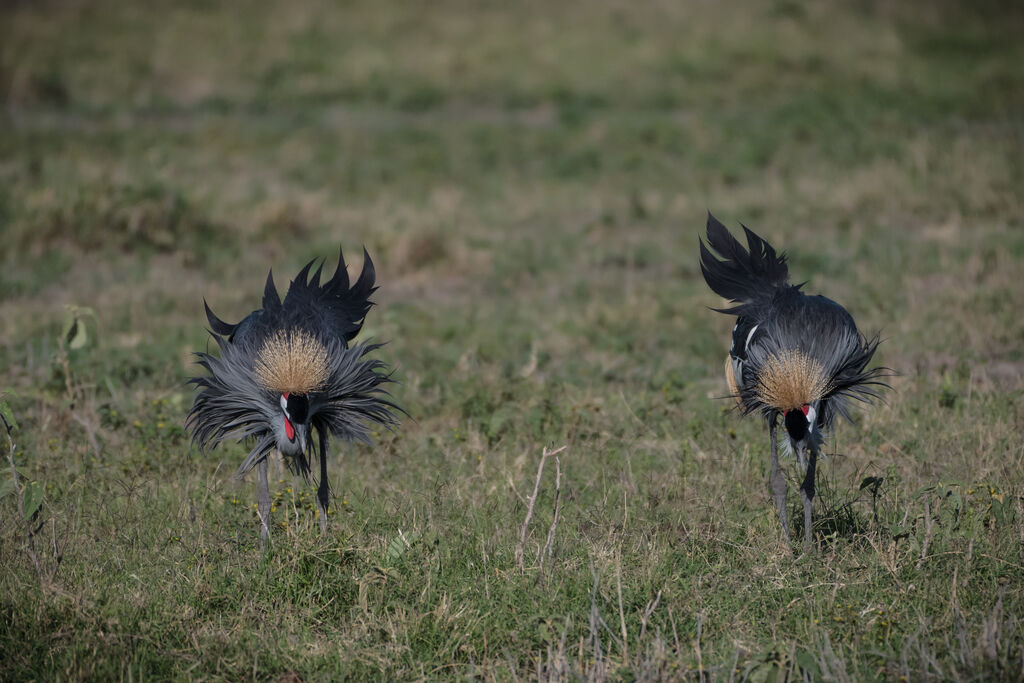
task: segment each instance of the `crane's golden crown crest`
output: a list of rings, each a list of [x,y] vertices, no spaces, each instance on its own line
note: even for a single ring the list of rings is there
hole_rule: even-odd
[[[766,358],[758,373],[755,395],[762,402],[781,411],[792,410],[821,399],[832,390],[832,383],[820,362],[798,349],[787,349],[778,354]]]
[[[323,343],[305,330],[278,330],[266,340],[256,356],[254,370],[262,385],[268,389],[282,394],[287,393],[304,394],[324,386],[328,379],[328,352]]]

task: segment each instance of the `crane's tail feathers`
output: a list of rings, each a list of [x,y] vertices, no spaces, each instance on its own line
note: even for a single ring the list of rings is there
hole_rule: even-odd
[[[744,226],[748,247],[744,248],[730,233],[727,228],[709,212],[707,222],[707,245],[700,241],[700,257],[702,273],[709,287],[720,296],[742,305],[757,302],[771,297],[778,288],[788,285],[789,274],[785,254],[780,254],[766,241]],[[739,308],[729,309],[715,309],[725,313],[738,312]],[[722,256],[722,261],[715,257],[711,250]]]

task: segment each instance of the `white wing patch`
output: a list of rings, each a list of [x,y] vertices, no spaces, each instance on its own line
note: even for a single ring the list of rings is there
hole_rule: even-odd
[[[750,344],[752,338],[757,329],[758,329],[759,325],[754,325],[749,332],[746,339],[744,346],[744,354],[746,354]]]

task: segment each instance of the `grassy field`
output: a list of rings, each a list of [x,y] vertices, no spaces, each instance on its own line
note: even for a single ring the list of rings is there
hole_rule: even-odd
[[[28,500],[11,491],[6,457],[0,477],[0,680],[212,680],[443,679],[844,680],[1014,680],[1024,675],[1024,47],[1024,15],[1016,3],[760,2],[373,3],[21,2],[0,4],[0,387],[19,426],[13,434]],[[333,521],[326,537],[318,532],[309,485],[278,475],[271,549],[260,555],[254,481],[233,481],[242,445],[199,457],[184,434],[192,351],[207,345],[202,300],[231,322],[256,308],[269,267],[283,285],[308,258],[335,257],[340,243],[357,269],[363,244],[375,259],[380,287],[364,335],[389,342],[377,355],[396,367],[394,397],[411,416],[371,447],[345,446],[332,453]],[[791,556],[783,545],[767,484],[768,440],[764,425],[731,412],[721,371],[731,324],[697,270],[697,243],[708,209],[734,228],[742,221],[790,253],[793,278],[847,306],[864,331],[885,337],[877,361],[900,372],[886,401],[838,428],[819,473],[815,554]],[[42,494],[30,551],[20,505]],[[795,464],[787,460],[791,509],[798,510]],[[532,517],[520,542],[535,482],[540,482]]]

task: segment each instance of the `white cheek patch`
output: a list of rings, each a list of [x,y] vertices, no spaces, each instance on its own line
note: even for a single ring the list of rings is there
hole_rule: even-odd
[[[808,407],[808,411],[806,417],[808,421],[808,432],[812,431],[815,425],[816,411],[813,405]]]
[[[280,398],[280,403],[281,407],[285,414],[286,415],[288,415],[287,406],[287,402],[286,398],[282,395]]]

